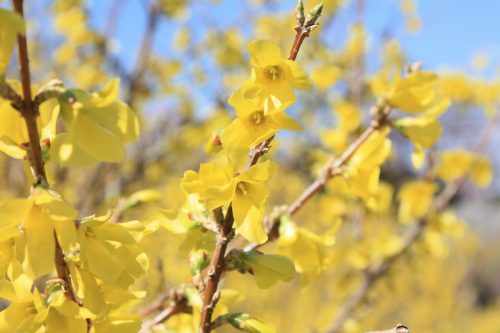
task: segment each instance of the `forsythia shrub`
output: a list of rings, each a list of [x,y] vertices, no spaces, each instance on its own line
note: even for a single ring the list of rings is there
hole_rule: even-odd
[[[236,29],[207,35],[205,48],[214,55],[216,66],[229,73],[221,86],[231,94],[207,120],[200,122],[193,114],[189,89],[168,80],[182,70],[182,63],[151,58],[147,37],[140,52],[139,66],[125,79],[128,92],[125,101],[120,98],[120,79],[108,80],[103,64],[109,56],[104,35],[91,27],[82,1],[54,1],[55,28],[66,40],[53,53],[54,68],[64,66],[71,79],[43,81],[32,74],[40,64],[29,62],[27,36],[22,0],[13,0],[13,9],[0,8],[0,150],[8,160],[24,170],[31,189],[2,193],[0,208],[0,296],[3,301],[0,316],[0,332],[92,332],[96,333],[157,332],[206,332],[232,329],[255,333],[288,332],[361,332],[373,325],[393,326],[401,320],[420,332],[456,332],[458,326],[437,329],[439,316],[456,320],[469,309],[465,303],[458,309],[446,302],[434,316],[415,310],[403,314],[383,300],[385,295],[398,295],[410,304],[415,292],[409,284],[432,291],[425,283],[445,284],[441,293],[451,299],[464,273],[457,258],[450,259],[446,254],[471,245],[450,239],[466,239],[471,232],[448,204],[466,180],[483,189],[492,182],[493,166],[484,153],[484,138],[475,149],[435,150],[444,129],[439,118],[455,103],[480,105],[493,117],[500,94],[498,87],[459,76],[443,76],[421,69],[419,62],[405,67],[401,49],[395,40],[384,44],[382,67],[360,83],[353,83],[344,94],[327,94],[342,81],[350,83],[367,51],[365,27],[359,22],[353,25],[344,47],[333,58],[317,37],[320,17],[333,18],[342,3],[334,1],[312,5],[306,16],[303,1],[297,1],[295,26],[289,21],[261,17],[255,35],[265,35],[244,47],[243,37]],[[138,140],[136,157],[155,142],[146,132],[141,142],[140,129],[153,130],[140,106],[155,94],[175,95],[183,109],[175,129],[171,123],[159,123],[160,136],[168,139],[160,146],[161,157],[134,161],[125,146]],[[275,145],[294,145],[293,140],[315,130],[312,120],[315,102],[310,98],[312,88],[323,94],[337,121],[335,127],[320,127],[317,143],[296,149],[297,161],[273,155]],[[152,34],[161,15],[172,20],[187,14],[188,1],[152,1],[147,33]],[[391,182],[384,168],[395,156],[411,158],[415,178]],[[421,25],[410,0],[401,6],[410,30],[417,30]],[[188,31],[180,29],[174,40],[178,48],[197,53]],[[9,65],[16,46],[21,74],[19,80],[7,78]],[[414,150],[410,155],[396,149],[398,135],[408,140]],[[367,317],[366,308],[380,297],[380,318]],[[119,190],[112,201],[99,195],[107,184]],[[288,56],[278,42],[295,34]],[[232,69],[243,67],[250,76],[241,81]],[[418,300],[427,307],[435,305],[427,292]],[[306,99],[306,112],[297,112],[293,104]],[[205,74],[195,67],[190,75],[203,82]],[[209,157],[197,166],[201,146]],[[84,167],[94,167],[90,178],[82,178]],[[303,63],[296,58],[306,49],[309,62]],[[408,332],[403,324],[389,332]],[[374,106],[367,108],[365,94],[370,96]],[[453,274],[453,281],[444,282],[443,275]],[[410,271],[429,271],[428,278]],[[178,178],[178,168],[190,169]],[[440,263],[448,261],[451,274]],[[305,131],[296,135],[282,131]],[[223,109],[230,106],[232,118]],[[463,249],[465,259],[471,249]]]

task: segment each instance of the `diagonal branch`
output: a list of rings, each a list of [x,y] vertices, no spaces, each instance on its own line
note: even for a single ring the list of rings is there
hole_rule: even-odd
[[[390,107],[386,106],[387,107],[375,106],[372,113],[374,118],[368,128],[359,136],[357,140],[353,142],[339,158],[331,161],[326,164],[323,170],[313,183],[308,186],[286,210],[285,214],[292,216],[298,212],[326,183],[330,179],[335,177],[341,174],[341,168],[346,165],[359,148],[379,129],[385,125],[392,110]],[[267,243],[249,245],[246,250],[255,250],[266,244],[275,240],[280,234],[276,231],[279,227],[279,219],[281,214],[279,214],[270,218],[271,226],[268,235],[269,237]]]
[[[362,280],[358,288],[345,302],[339,310],[329,329],[326,331],[329,333],[340,333],[345,322],[349,318],[356,308],[365,298],[374,285],[377,280],[387,273],[394,263],[411,249],[414,243],[418,241],[422,235],[427,225],[428,215],[411,226],[403,235],[403,245],[399,251],[379,262],[367,268],[363,273]],[[469,176],[465,176],[447,184],[445,187],[435,199],[431,211],[436,212],[442,212],[462,187]],[[484,151],[495,134],[498,125],[498,121],[493,121],[488,124],[480,136],[473,150],[474,152],[479,153]]]

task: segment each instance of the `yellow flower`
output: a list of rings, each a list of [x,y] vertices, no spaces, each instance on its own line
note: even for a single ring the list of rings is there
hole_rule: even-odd
[[[7,298],[10,302],[9,306],[0,313],[0,332],[21,332],[32,333],[39,332],[39,328],[44,324],[44,332],[50,333],[63,332],[87,333],[87,324],[86,319],[94,319],[95,315],[87,309],[68,299],[65,293],[64,287],[59,280],[48,281],[47,283],[45,296],[42,296],[36,287],[32,293],[29,292],[34,282],[25,275],[20,275],[13,279],[11,283],[3,281],[2,290],[2,297],[5,297],[5,291],[10,289]]]
[[[337,117],[338,121],[338,127],[343,130],[347,132],[352,132],[358,128],[360,124],[362,118],[362,114],[360,110],[354,105],[346,101],[339,101],[334,104],[334,111]]]
[[[424,148],[431,148],[439,139],[441,137],[442,129],[441,125],[437,118],[447,110],[450,104],[449,99],[442,99],[442,100],[423,113],[420,113],[418,117],[407,117],[396,120],[393,124],[396,129],[414,143],[415,149],[412,155],[412,160],[413,164],[417,169],[421,167],[424,161],[425,156],[424,152]]]
[[[223,146],[229,148],[250,148],[264,141],[275,134],[281,129],[292,130],[301,130],[300,125],[293,119],[286,115],[283,111],[289,104],[288,102],[283,104],[278,108],[272,111],[267,108],[257,88],[254,86],[247,89],[244,88],[233,93],[229,99],[228,103],[234,107],[238,116],[224,131],[221,136]]]
[[[304,90],[310,89],[311,85],[310,82],[302,68],[294,61],[284,59],[278,46],[270,41],[262,40],[251,42],[248,46],[251,54],[252,74],[251,82],[257,83],[262,86],[273,106],[278,107],[282,104],[295,102],[296,98],[293,88]]]
[[[76,89],[68,89],[60,98],[61,114],[68,125],[68,132],[60,134],[52,141],[51,155],[54,159],[63,164],[75,167],[85,167],[93,165],[99,161],[112,162],[118,162],[124,158],[124,144],[128,143],[137,139],[139,132],[139,125],[137,117],[127,105],[117,100],[119,81],[114,79],[103,90],[97,93],[90,94],[84,91]]]
[[[490,184],[493,177],[493,169],[490,161],[487,157],[464,150],[458,149],[456,150],[444,151],[440,153],[438,165],[435,170],[436,176],[447,182],[454,180],[470,175],[473,182],[480,187],[486,187]]]
[[[341,78],[342,72],[340,68],[331,65],[329,66],[323,66],[318,68],[312,72],[311,78],[317,88],[321,90],[326,90],[332,86]]]
[[[83,268],[94,276],[121,289],[126,289],[140,276],[146,272],[149,264],[147,255],[141,249],[137,244],[143,237],[145,230],[144,225],[138,221],[133,221],[116,224],[107,221],[107,216],[97,218],[91,217],[81,220],[77,232],[77,241],[79,245],[80,259],[73,261],[77,268]],[[84,300],[92,299],[91,297],[87,298],[88,295],[82,294]]]
[[[8,66],[13,52],[16,41],[17,35],[19,34],[23,35],[25,33],[25,29],[24,22],[21,16],[16,13],[5,10],[0,8],[0,80]]]
[[[63,250],[68,250],[69,243],[64,240],[69,237],[67,233],[76,232],[76,228],[73,221],[79,213],[61,199],[59,195],[54,192],[39,188],[35,188],[30,198],[26,199],[16,199],[6,202],[2,207],[2,226],[3,236],[0,241],[14,240],[16,249],[17,257],[24,270],[30,277],[35,278],[51,273],[54,269],[55,242],[54,231]],[[9,265],[14,258],[6,256],[5,261],[0,264],[2,266]]]
[[[430,209],[434,195],[438,188],[436,184],[428,181],[417,180],[406,183],[400,190],[398,194],[398,197],[400,201],[399,212],[399,220],[403,223],[411,223],[425,216]]]
[[[201,164],[199,172],[187,171],[182,180],[182,187],[187,194],[198,193],[203,202],[208,210],[212,210],[232,203],[232,208],[236,231],[249,240],[258,243],[264,243],[267,239],[267,235],[263,229],[262,222],[266,202],[269,195],[269,191],[262,183],[268,180],[276,168],[276,165],[270,161],[256,164],[243,173],[236,175],[230,162],[226,160],[221,160],[213,162]]]
[[[389,156],[391,149],[391,142],[387,137],[390,131],[389,127],[377,131],[361,146],[347,164],[345,176],[349,186],[353,193],[368,202],[378,192],[378,188],[380,172],[380,167]]]
[[[399,119],[394,122],[396,127],[400,132],[417,145],[417,144],[423,148],[429,148],[433,146],[441,136],[442,130],[440,123],[436,119],[428,118],[419,118],[405,118]]]
[[[403,78],[398,80],[386,97],[388,104],[405,112],[414,113],[422,111],[430,107],[435,101],[437,95],[436,92],[436,85],[438,78],[436,74],[430,72],[420,71],[415,71]]]
[[[299,227],[289,219],[282,217],[280,227],[280,236],[278,240],[279,251],[292,259],[298,272],[308,274],[315,274],[320,273],[330,260],[331,256],[329,252],[335,241],[333,236],[328,233],[325,235],[317,235],[308,230]]]
[[[14,158],[21,159],[25,158],[26,152],[26,145],[29,141],[26,124],[19,111],[14,109],[11,105],[10,101],[4,100],[0,98],[0,151]],[[59,112],[58,111],[57,104],[54,100],[50,100],[40,105],[40,115],[37,119],[37,125],[40,135],[40,139],[42,148],[46,145],[46,141],[52,139],[56,133],[56,124]],[[11,81],[9,83],[19,94],[21,90],[20,82]],[[36,94],[36,87],[32,87],[32,93]]]

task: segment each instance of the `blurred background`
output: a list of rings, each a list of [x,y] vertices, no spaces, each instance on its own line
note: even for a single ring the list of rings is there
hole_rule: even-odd
[[[284,55],[288,54],[295,33],[294,0],[42,0],[26,2],[33,80],[41,85],[57,77],[67,85],[96,91],[113,77],[120,77],[122,97],[141,118],[142,137],[128,149],[126,162],[120,165],[102,164],[94,168],[75,171],[52,165],[50,176],[57,189],[84,214],[103,213],[114,208],[139,189],[157,190],[157,202],[139,205],[123,214],[123,219],[153,219],[158,215],[156,207],[174,209],[180,205],[179,182],[184,170],[195,169],[208,158],[204,148],[212,135],[229,124],[234,115],[226,99],[248,77],[250,70],[247,44],[254,39],[269,39],[279,44]],[[462,148],[471,150],[486,125],[495,121],[500,97],[500,30],[498,22],[500,1],[324,0],[324,12],[319,26],[304,43],[297,60],[308,72],[314,84],[312,91],[301,92],[289,112],[304,126],[304,132],[279,134],[273,150],[282,171],[273,181],[270,206],[288,204],[311,181],[328,156],[338,156],[346,146],[335,130],[340,118],[335,107],[342,100],[354,105],[361,115],[360,128],[369,124],[369,109],[376,101],[372,91],[372,77],[421,60],[423,69],[437,72],[442,78],[442,90],[454,103],[442,118],[443,136],[432,151]],[[495,176],[489,189],[479,189],[467,183],[452,202],[452,207],[466,224],[462,237],[442,239],[438,250],[422,241],[381,280],[344,326],[344,333],[391,327],[402,320],[415,332],[500,332],[500,178]],[[278,332],[322,332],[331,322],[336,312],[355,288],[359,271],[378,249],[367,248],[362,256],[355,245],[367,243],[387,232],[398,234],[403,228],[395,222],[395,208],[376,214],[348,208],[328,188],[301,212],[295,221],[320,234],[338,225],[336,246],[324,250],[328,260],[293,281],[268,290],[257,290],[235,306],[275,324]],[[143,243],[151,257],[152,267],[148,275],[136,288],[148,290],[150,295],[138,308],[154,299],[154,295],[190,279],[186,258],[179,251],[183,238],[161,229]],[[422,175],[423,171],[414,169],[410,160],[412,144],[398,133],[392,133],[395,152],[383,169],[382,178],[394,191],[407,180]],[[0,185],[0,200],[27,193],[26,179],[19,163],[2,155],[0,161],[4,181]],[[247,276],[230,276],[226,285],[240,291],[256,288]],[[496,175],[500,157],[497,153],[500,138],[493,136],[485,153],[492,161]],[[17,77],[17,68],[13,63],[8,77]],[[344,138],[350,142],[359,128]],[[306,0],[306,10],[317,1]],[[180,318],[171,323],[173,332]],[[265,251],[279,251],[274,245]]]

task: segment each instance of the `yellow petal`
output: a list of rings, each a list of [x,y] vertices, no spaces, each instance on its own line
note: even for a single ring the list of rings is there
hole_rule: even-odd
[[[296,89],[303,90],[307,90],[311,89],[312,85],[307,75],[300,65],[296,61],[286,60],[283,62],[287,65],[285,67],[287,70],[287,75],[289,75],[288,79],[289,79],[292,84]]]
[[[207,209],[210,210],[229,204],[232,200],[234,196],[236,188],[236,183],[234,180],[229,183],[225,184],[222,186],[212,187],[208,188],[205,194],[205,201]]]
[[[13,140],[6,136],[1,136],[0,139],[0,150],[9,156],[18,159],[22,159],[26,156],[26,152],[24,148],[21,146],[15,143]]]
[[[267,241],[268,237],[266,233],[262,224],[265,212],[264,207],[259,208],[255,206],[250,206],[248,210],[244,208],[239,205],[240,201],[235,198],[233,203],[234,207],[233,208],[234,212],[245,212],[244,217],[235,218],[235,224],[236,232],[241,235],[246,239],[252,242],[257,244],[261,244]]]
[[[303,129],[301,125],[294,119],[290,117],[283,112],[276,112],[272,117],[280,129],[289,130],[295,130],[293,131],[301,130]]]
[[[2,76],[5,72],[8,67],[14,48],[16,42],[17,34],[23,35],[25,30],[23,18],[19,14],[9,11],[0,8],[0,76]]]
[[[399,214],[399,218],[402,223],[411,223],[425,216],[428,212],[431,206],[434,195],[438,188],[436,184],[428,181],[418,180],[406,183],[400,190],[398,194],[398,197],[400,201]]]
[[[106,162],[118,162],[122,160],[124,156],[124,148],[121,140],[106,128],[93,121],[85,115],[80,114],[75,120],[77,128],[77,139],[80,146],[84,151],[93,157]]]
[[[116,100],[118,96],[119,91],[120,79],[113,79],[108,82],[100,91],[93,94],[92,104],[97,107],[102,107],[110,104]]]
[[[45,323],[45,333],[58,333],[62,332],[81,333],[87,333],[87,322],[83,319],[65,316],[54,309],[51,309]]]
[[[88,268],[91,273],[103,280],[112,284],[117,279],[121,272],[121,266],[109,252],[105,245],[99,240],[88,237],[85,242],[81,244],[86,246],[83,249],[85,252],[84,256],[86,257]]]
[[[424,148],[429,148],[433,146],[439,139],[441,135],[442,131],[441,125],[435,118],[418,117],[416,118],[403,118],[399,119],[394,123],[397,129],[404,135],[410,139],[413,143],[418,144]]]
[[[43,275],[51,273],[54,268],[54,261],[55,243],[54,228],[52,222],[47,214],[44,213],[39,207],[34,205],[31,208],[23,224],[26,236],[26,257],[23,265],[31,272],[33,277],[37,278]]]
[[[484,188],[489,186],[493,178],[493,169],[491,161],[487,158],[481,156],[476,159],[473,164],[471,174],[472,181],[479,187]]]
[[[139,135],[139,122],[135,113],[131,110],[129,106],[122,102],[118,101],[115,101],[103,108],[91,108],[85,111],[89,117],[105,128],[111,131],[123,141],[123,143],[128,143],[136,140]]]
[[[254,165],[238,178],[240,181],[253,182],[263,182],[268,180],[278,169],[278,165],[274,162],[270,160],[265,161]]]
[[[470,171],[475,157],[474,154],[465,150],[458,149],[454,150],[444,151],[439,154],[439,160],[437,166],[435,170],[436,176],[440,178],[445,181],[449,181],[460,178],[466,175]]]
[[[21,223],[26,215],[28,211],[30,204],[30,200],[18,199],[14,199],[5,203],[0,206],[0,242],[7,240],[10,238],[18,236],[20,233],[18,228]]]
[[[110,240],[126,244],[133,244],[138,242],[142,237],[142,233],[145,229],[142,223],[138,221],[132,221],[130,222],[125,222],[117,224],[115,223],[107,222],[97,227],[93,228],[93,231],[96,237],[103,240]]]
[[[325,90],[329,88],[335,84],[341,76],[342,74],[341,70],[337,67],[331,66],[321,67],[314,70],[311,75],[311,78],[315,85],[321,90]]]
[[[97,159],[93,157],[84,151],[77,143],[70,140],[69,135],[65,133],[60,133],[62,134],[57,135],[51,143],[50,154],[51,158],[58,162],[67,166],[76,168],[83,167],[88,167],[92,166],[97,163]]]
[[[263,97],[259,95],[260,89],[257,85],[253,84],[245,84],[244,87],[232,93],[227,102],[235,109],[238,116],[241,117],[245,117],[249,115],[253,112],[258,110],[262,106],[258,104],[262,101]]]
[[[41,323],[35,323],[34,321],[36,313],[33,308],[33,301],[23,301],[25,302],[14,303],[10,304],[7,308],[0,313],[0,332],[4,333],[17,332],[36,332],[38,328],[43,324]]]
[[[434,73],[421,71],[416,71],[408,75],[396,83],[387,98],[388,103],[392,106],[398,108],[403,111],[412,113],[423,111],[432,105],[436,97],[435,85],[437,81],[437,77]]]
[[[65,254],[73,251],[78,241],[77,232],[75,224],[73,220],[53,220],[53,224],[55,228],[58,241]]]
[[[283,60],[281,52],[278,46],[274,43],[270,41],[264,40],[257,40],[259,41],[254,41],[248,45],[250,52],[252,65],[258,67],[262,67],[279,64]]]
[[[425,152],[423,148],[418,144],[416,144],[413,151],[411,156],[411,160],[413,165],[416,169],[420,169],[425,161]]]

